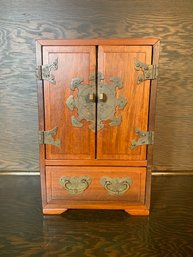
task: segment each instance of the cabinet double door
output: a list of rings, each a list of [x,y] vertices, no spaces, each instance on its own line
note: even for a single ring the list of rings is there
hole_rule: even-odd
[[[143,71],[140,66],[140,63],[150,64],[152,57],[152,46],[116,46],[101,45],[97,46],[43,46],[43,64],[48,66],[50,74],[49,79],[44,81],[44,92],[45,130],[47,131],[56,128],[57,132],[53,137],[55,144],[46,145],[45,156],[47,160],[85,160],[111,160],[146,161],[146,145],[142,145],[137,147],[131,147],[133,140],[139,139],[135,129],[142,131],[147,131],[148,127],[148,116],[150,84],[149,80],[143,80]]]

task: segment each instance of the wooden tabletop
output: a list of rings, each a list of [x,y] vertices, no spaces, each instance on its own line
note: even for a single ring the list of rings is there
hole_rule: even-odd
[[[192,256],[193,252],[193,196],[192,192],[193,184],[193,176],[153,176],[152,187],[152,198],[151,213],[149,217],[137,217],[130,216],[123,211],[83,210],[69,210],[61,216],[43,216],[41,212],[40,187],[40,180],[39,176],[0,176],[0,256],[52,256],[101,256],[113,256],[118,257],[137,256],[141,257],[146,256],[154,256],[158,257],[169,256]]]

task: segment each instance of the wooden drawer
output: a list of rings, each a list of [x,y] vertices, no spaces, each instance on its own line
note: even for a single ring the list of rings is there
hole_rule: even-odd
[[[46,180],[47,202],[49,204],[64,204],[70,208],[79,204],[84,203],[84,206],[88,204],[104,204],[108,203],[117,204],[125,203],[136,204],[144,204],[145,196],[146,168],[142,167],[137,168],[127,167],[78,167],[46,166]]]

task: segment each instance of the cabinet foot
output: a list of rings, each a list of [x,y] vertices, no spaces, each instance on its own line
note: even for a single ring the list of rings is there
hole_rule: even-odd
[[[64,212],[65,212],[69,209],[43,209],[43,214],[58,214],[58,215],[63,213]]]
[[[136,209],[137,210],[133,209],[135,210],[130,209],[132,210],[126,209],[124,211],[131,215],[141,215],[142,217],[142,215],[146,216],[149,215],[149,210],[145,209],[140,210]]]

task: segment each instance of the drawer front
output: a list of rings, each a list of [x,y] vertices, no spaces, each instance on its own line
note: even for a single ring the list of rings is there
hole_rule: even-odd
[[[92,201],[96,203],[110,201],[118,201],[122,203],[127,203],[142,204],[144,203],[145,193],[146,169],[141,167],[137,168],[119,167],[72,167],[50,166],[46,166],[46,180],[47,202],[50,203],[57,203],[59,202],[69,204],[80,202],[88,203]]]

